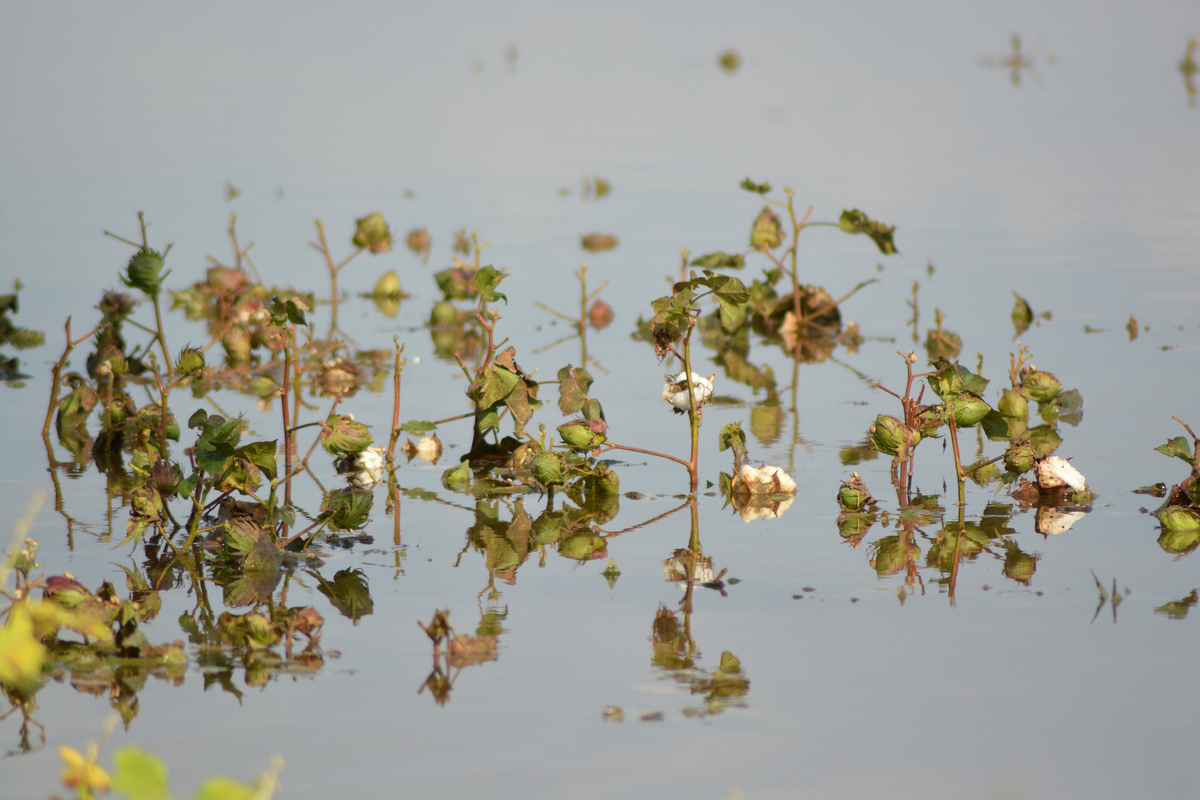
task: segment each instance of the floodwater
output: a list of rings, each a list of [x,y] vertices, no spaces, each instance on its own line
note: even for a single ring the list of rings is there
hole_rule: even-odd
[[[328,294],[312,221],[324,219],[335,250],[348,250],[354,219],[380,209],[398,233],[426,225],[434,239],[428,264],[404,249],[355,260],[341,276],[340,327],[362,350],[406,344],[402,419],[436,419],[468,410],[458,366],[437,358],[423,324],[438,293],[429,274],[450,264],[452,232],[464,227],[489,242],[483,260],[509,271],[500,326],[523,368],[545,379],[584,356],[569,327],[534,303],[569,312],[578,299],[577,266],[616,312],[612,326],[588,334],[587,353],[612,440],[686,456],[686,423],[659,400],[665,366],[630,335],[678,270],[680,252],[742,251],[762,200],[737,188],[744,178],[795,188],[798,205],[826,221],[853,207],[894,226],[900,255],[883,258],[867,239],[816,227],[801,235],[801,277],[839,296],[874,277],[845,307],[865,341],[798,369],[779,347],[753,340],[749,360],[774,372],[775,394],[732,382],[697,349],[724,402],[708,407],[702,431],[699,538],[727,585],[686,594],[664,576],[663,563],[693,532],[681,467],[634,454],[613,464],[627,496],[603,530],[621,575],[609,584],[605,558],[579,563],[546,546],[479,531],[542,513],[544,497],[484,504],[441,487],[441,472],[469,448],[469,428],[442,426],[447,451],[437,466],[404,465],[399,545],[379,488],[367,543],[324,548],[321,576],[361,569],[374,607],[355,622],[337,612],[304,569],[288,577],[280,603],[315,606],[325,618],[322,667],[252,685],[236,666],[223,676],[196,656],[180,685],[152,678],[137,690],[137,715],[103,749],[135,742],[165,759],[178,795],[216,772],[246,780],[282,755],[282,797],[1107,798],[1196,796],[1198,620],[1155,611],[1200,587],[1195,558],[1164,552],[1143,485],[1183,480],[1187,467],[1152,450],[1200,421],[1200,110],[1179,66],[1200,25],[1194,3],[1002,3],[448,4],[212,4],[186,10],[154,4],[5,4],[0,18],[0,281],[23,283],[17,324],[47,332],[45,346],[21,352],[24,385],[0,384],[0,501],[14,519],[33,495],[46,495],[31,532],[47,575],[69,571],[92,589],[143,562],[139,549],[119,546],[128,511],[109,508],[102,475],[50,466],[38,430],[69,315],[76,337],[95,324],[100,293],[114,287],[129,250],[102,232],[136,235],[136,212],[146,212],[152,243],[172,242],[170,289],[201,279],[208,255],[229,261],[229,213],[265,282]],[[1084,399],[1082,421],[1059,425],[1062,447],[1097,495],[1090,510],[1059,535],[1043,535],[1005,492],[969,484],[958,507],[951,454],[932,441],[918,449],[914,487],[945,510],[915,524],[918,568],[880,576],[871,545],[898,533],[901,516],[886,457],[846,463],[877,414],[898,412],[872,381],[903,390],[902,350],[922,350],[937,308],[964,343],[961,361],[1003,387],[1017,342]],[[37,799],[59,790],[57,745],[83,746],[103,729],[111,701],[57,681],[40,689],[30,752],[20,752],[20,713],[0,721],[0,796]],[[753,462],[781,465],[800,485],[780,519],[743,523],[715,490],[731,454],[717,450],[717,429],[741,420]],[[421,629],[440,608],[462,634],[500,624],[497,659],[462,669],[444,705],[425,689],[432,647]],[[856,546],[839,534],[836,488],[857,470],[888,512]],[[928,559],[939,528],[958,519],[1004,533],[949,576]],[[199,602],[186,588],[168,591],[147,635],[155,642],[187,638],[179,623]],[[688,627],[695,646],[689,669],[665,667],[656,617],[663,608]],[[714,707],[703,689],[727,650],[738,658],[749,689]],[[392,394],[364,389],[341,405],[386,438]],[[358,296],[394,268],[410,296],[392,319]],[[255,437],[276,438],[281,422],[241,394],[219,394],[227,414],[245,413]],[[165,321],[171,346],[206,342],[203,327],[171,312]],[[615,251],[584,253],[579,236],[599,231],[620,238]],[[1013,291],[1040,316],[1014,339]],[[961,439],[968,460],[1004,451],[969,431]],[[321,489],[303,478],[297,502],[315,514]],[[612,182],[607,197],[586,194],[584,176]],[[324,488],[339,485],[331,463],[314,460]],[[177,419],[207,405],[178,392]],[[1031,574],[1011,569],[1013,549],[1036,560]],[[1124,598],[1100,607],[1097,578]],[[550,392],[537,421],[561,423]],[[741,59],[732,73],[717,62],[731,48]],[[313,315],[322,336],[330,324],[325,306]],[[766,263],[751,255],[745,281]]]

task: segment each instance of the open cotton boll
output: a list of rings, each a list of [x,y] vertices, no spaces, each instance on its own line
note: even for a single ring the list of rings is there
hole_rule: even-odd
[[[384,463],[384,447],[369,447],[357,454],[353,462],[349,481],[356,486],[368,487],[383,481]]]
[[[743,465],[734,484],[740,483],[753,495],[763,494],[768,495],[781,494],[794,494],[797,486],[795,481],[784,470],[776,466],[764,466],[760,468],[756,468],[749,465]]]
[[[690,410],[691,404],[687,389],[687,373],[682,371],[676,376],[667,375],[662,394],[662,399],[672,404],[677,411],[684,412]],[[691,380],[696,397],[697,409],[710,399],[713,393],[713,381],[715,373],[706,378],[692,371]]]
[[[1087,488],[1085,477],[1067,461],[1057,456],[1052,456],[1039,461],[1036,466],[1036,474],[1039,487],[1044,490],[1049,490],[1065,488],[1075,492],[1083,491]]]

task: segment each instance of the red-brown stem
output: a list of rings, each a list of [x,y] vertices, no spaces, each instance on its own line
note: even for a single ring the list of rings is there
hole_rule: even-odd
[[[103,328],[107,327],[109,323],[102,323],[79,339],[72,341],[71,336],[71,316],[66,319],[65,328],[66,344],[63,354],[53,368],[52,375],[51,395],[42,432],[43,436],[47,436],[53,417],[53,412],[58,403],[58,391],[61,373],[73,349]]]
[[[291,360],[289,347],[284,347],[284,357],[281,402],[284,432],[284,443],[285,476],[289,476],[284,485],[284,507],[291,507],[291,484],[290,477],[292,470],[292,447],[293,435],[289,405]]]
[[[393,413],[391,433],[387,455],[387,462],[390,466],[393,460],[396,444],[398,440],[400,423],[399,424],[400,404],[401,378],[402,367],[401,363],[401,354],[404,347],[397,346],[394,368],[394,390]],[[394,339],[394,343],[398,345],[398,339]],[[398,504],[396,508],[398,513]]]
[[[597,454],[601,454],[610,450],[616,449],[630,451],[659,457],[673,461],[689,469],[690,473],[693,469],[693,465],[685,460],[660,452],[622,445],[611,442],[607,442],[605,448],[597,450]]]

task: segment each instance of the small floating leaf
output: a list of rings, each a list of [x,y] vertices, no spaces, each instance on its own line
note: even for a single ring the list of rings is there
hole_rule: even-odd
[[[581,237],[581,248],[589,252],[600,252],[615,249],[619,243],[617,237],[607,234],[594,233],[585,235]]]

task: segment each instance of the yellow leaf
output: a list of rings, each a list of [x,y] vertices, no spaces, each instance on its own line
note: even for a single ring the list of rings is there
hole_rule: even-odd
[[[0,630],[0,683],[13,688],[22,693],[32,691],[40,679],[42,666],[47,649],[33,636],[33,623],[25,604],[20,604],[12,607],[9,614],[8,624]]]

